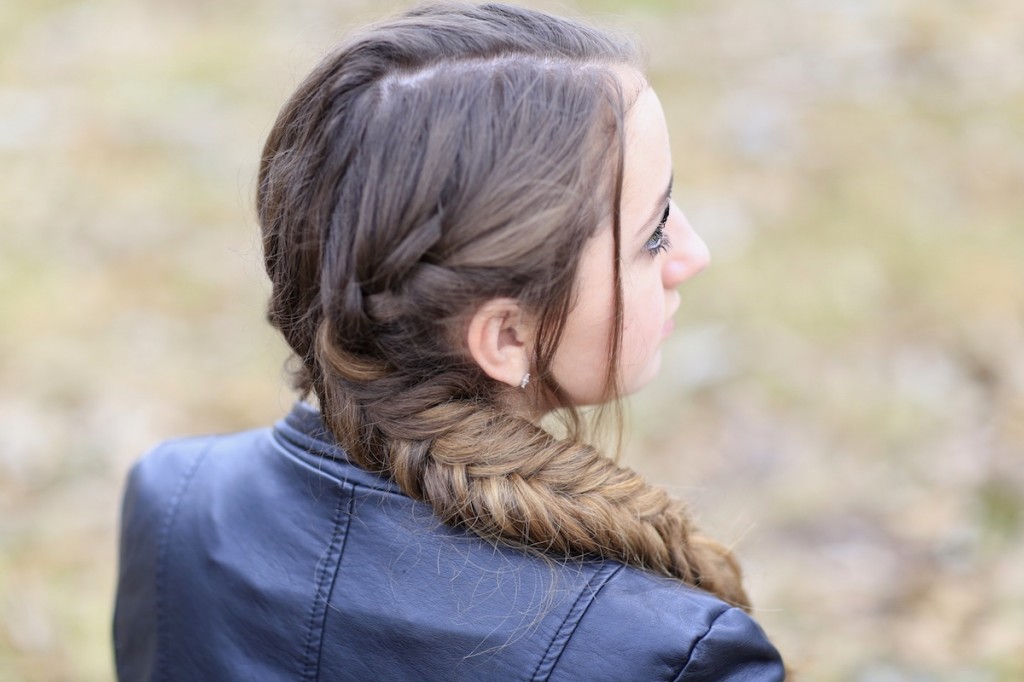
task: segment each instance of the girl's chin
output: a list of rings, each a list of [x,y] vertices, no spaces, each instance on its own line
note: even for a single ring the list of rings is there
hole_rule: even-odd
[[[652,356],[648,358],[642,370],[634,376],[623,382],[624,395],[630,395],[641,390],[651,383],[659,375],[662,358],[662,352],[660,346]]]

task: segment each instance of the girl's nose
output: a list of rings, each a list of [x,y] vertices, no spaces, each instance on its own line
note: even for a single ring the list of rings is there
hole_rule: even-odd
[[[703,270],[710,262],[710,254],[707,245],[696,232],[683,213],[673,202],[671,206],[670,215],[666,227],[671,246],[663,265],[663,278],[665,288],[673,288]]]

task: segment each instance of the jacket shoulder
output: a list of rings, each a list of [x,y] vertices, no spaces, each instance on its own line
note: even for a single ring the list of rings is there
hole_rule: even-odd
[[[202,462],[211,449],[225,447],[242,452],[260,431],[239,434],[185,438],[167,441],[150,450],[134,464],[128,474],[122,501],[119,558],[119,575],[113,626],[116,664],[119,679],[148,679],[159,665],[158,636],[161,601],[158,580],[163,571],[161,556],[165,551],[176,512]]]
[[[167,522],[166,515],[173,510],[205,456],[214,445],[226,436],[205,436],[170,440],[160,444],[142,456],[131,468],[128,473],[122,501],[122,550],[133,549],[137,553],[142,546],[154,545],[150,549],[154,550],[161,527]]]
[[[132,467],[128,473],[123,500],[122,517],[124,523],[153,521],[152,516],[161,514],[173,509],[189,486],[197,470],[210,452],[216,449],[219,460],[248,456],[256,446],[268,440],[269,429],[259,429],[237,433],[188,437],[169,440],[158,445],[142,456]]]
[[[128,488],[139,486],[172,492],[172,482],[179,476],[188,476],[206,454],[212,449],[245,452],[249,451],[254,443],[267,439],[270,430],[265,428],[235,433],[185,437],[172,439],[162,442],[147,452],[134,463],[128,474]]]
[[[629,567],[622,567],[595,593],[560,657],[551,680],[576,679],[608,680],[617,679],[699,681],[768,681],[785,679],[781,658],[760,627],[748,614],[703,591]]]

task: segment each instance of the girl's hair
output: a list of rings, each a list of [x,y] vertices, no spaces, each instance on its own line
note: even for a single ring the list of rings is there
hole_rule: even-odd
[[[737,564],[726,547],[697,534],[682,504],[581,441],[578,415],[550,371],[566,318],[574,304],[576,274],[583,246],[601,225],[611,221],[618,255],[625,116],[629,103],[621,81],[622,67],[636,68],[638,58],[632,44],[569,20],[506,5],[439,4],[416,9],[355,36],[327,57],[300,86],[279,115],[267,142],[260,167],[257,202],[272,293],[268,315],[301,361],[297,382],[302,393],[316,392],[327,425],[357,465],[393,478],[408,495],[429,503],[440,518],[493,541],[566,556],[613,559],[685,581],[748,609]],[[508,407],[511,388],[487,377],[471,358],[462,339],[468,320],[480,304],[497,297],[514,299],[539,321],[529,390],[540,405],[564,408],[573,428],[561,440]],[[614,398],[621,331],[621,291],[617,256],[609,266],[617,294],[606,393]]]

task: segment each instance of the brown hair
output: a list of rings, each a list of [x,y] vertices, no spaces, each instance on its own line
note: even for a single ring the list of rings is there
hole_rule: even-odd
[[[629,105],[615,70],[638,63],[631,43],[569,20],[506,5],[440,4],[416,9],[355,36],[327,57],[300,86],[281,112],[266,143],[260,170],[257,204],[264,237],[266,265],[273,287],[269,316],[301,361],[297,382],[303,393],[316,392],[326,423],[357,465],[393,478],[408,495],[429,503],[440,518],[493,541],[565,556],[598,556],[651,570],[701,587],[736,605],[749,607],[736,562],[725,547],[696,533],[683,504],[581,441],[578,415],[549,371],[574,299],[577,266],[585,242],[610,220],[618,251],[624,117]],[[510,387],[487,377],[467,353],[461,337],[467,319],[480,304],[497,297],[514,298],[538,320],[530,390],[540,405],[563,408],[573,427],[560,439],[507,407]],[[613,334],[606,394],[614,398],[621,327],[621,287],[616,285],[619,325]],[[618,257],[610,266],[618,283]]]

